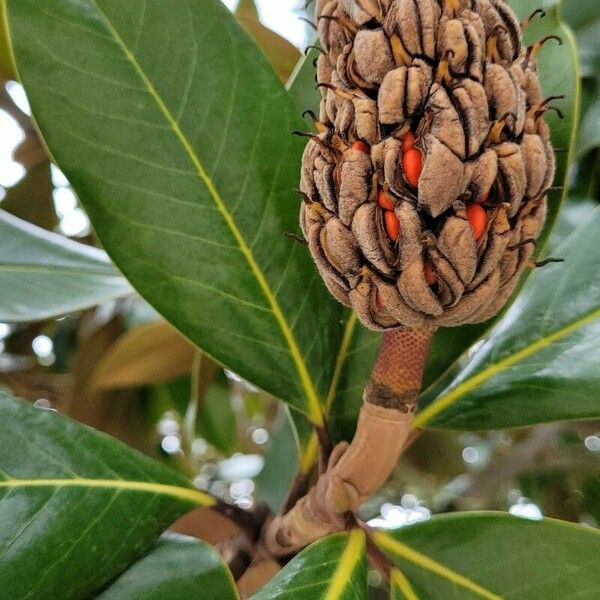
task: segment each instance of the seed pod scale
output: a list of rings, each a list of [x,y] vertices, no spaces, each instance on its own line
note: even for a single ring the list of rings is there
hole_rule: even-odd
[[[523,45],[521,27],[507,0],[317,0],[317,24],[323,53],[316,62],[316,75],[322,98],[318,127],[320,134],[310,137],[303,157],[300,188],[305,198],[301,213],[302,227],[310,249],[328,288],[339,300],[354,307],[360,320],[371,329],[449,326],[484,321],[500,309],[513,290],[534,249],[534,241],[543,227],[547,193],[554,179],[555,160],[543,114],[555,109],[556,98],[543,98],[536,68],[536,57],[550,37],[528,47]]]

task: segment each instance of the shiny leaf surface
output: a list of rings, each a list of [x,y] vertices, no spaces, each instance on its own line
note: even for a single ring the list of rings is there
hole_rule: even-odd
[[[130,294],[133,290],[112,264],[104,252],[73,241],[30,224],[0,210],[0,317],[0,321],[18,322],[40,320],[83,309]]]
[[[538,245],[540,249],[548,239],[565,197],[570,166],[574,157],[577,133],[580,115],[581,91],[580,86],[580,67],[576,40],[571,30],[561,18],[560,12],[561,0],[550,0],[544,3],[545,17],[534,19],[524,33],[524,42],[530,45],[548,35],[555,35],[561,38],[562,45],[550,42],[543,46],[537,57],[538,70],[544,97],[555,96],[565,96],[557,105],[564,115],[561,120],[557,114],[551,112],[545,117],[551,130],[551,137],[556,153],[556,171],[554,186],[562,187],[548,194],[548,214],[544,231]],[[538,0],[514,0],[510,3],[520,19],[525,19],[541,6]]]
[[[417,424],[455,428],[484,429],[517,426],[539,422],[600,416],[598,393],[600,386],[599,354],[597,341],[600,330],[600,251],[597,240],[600,227],[600,208],[577,229],[552,254],[565,260],[536,270],[529,279],[518,299],[490,334],[484,345],[475,353],[458,375],[443,387],[430,390],[423,399],[424,410],[416,417]]]
[[[88,596],[119,574],[144,551],[163,530],[179,516],[197,506],[209,506],[213,502],[210,497],[194,489],[185,478],[107,436],[79,424],[53,411],[36,408],[0,392],[0,557],[0,591],[5,598],[47,598],[71,600]]]
[[[252,600],[304,600],[308,598],[312,600],[367,600],[366,579],[366,557],[365,534],[360,530],[354,530],[347,534],[336,534],[325,538],[313,544],[299,554],[289,563],[265,586],[256,594],[252,596]]]
[[[238,596],[232,576],[228,569],[215,549],[205,542],[192,538],[171,534],[165,534],[154,545],[146,555],[133,564],[105,590],[97,596],[97,600],[236,600]]]
[[[553,600],[594,598],[600,588],[600,572],[597,568],[597,558],[600,551],[600,533],[593,529],[554,520],[531,521],[499,513],[465,513],[438,517],[426,522],[387,533],[375,533],[375,541],[400,570],[400,576],[393,572],[392,580],[397,598],[425,600]],[[398,593],[403,574],[405,586],[404,596]]]
[[[303,126],[294,105],[264,58],[219,0],[159,2],[104,0],[51,0],[42,4],[29,0],[8,1],[9,23],[19,70],[37,121],[49,147],[87,209],[104,247],[142,295],[201,349],[258,386],[298,407],[318,423],[322,419],[320,403],[331,377],[331,357],[339,342],[338,305],[329,298],[306,249],[282,235],[297,228],[298,202],[295,192],[303,143],[288,133]]]

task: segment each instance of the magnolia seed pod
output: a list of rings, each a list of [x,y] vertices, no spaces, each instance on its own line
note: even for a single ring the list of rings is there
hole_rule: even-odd
[[[520,24],[506,0],[317,0],[317,26],[323,52],[316,60],[316,75],[322,99],[317,124],[319,134],[311,134],[303,157],[300,188],[302,194],[301,227],[310,251],[329,291],[341,302],[354,308],[364,326],[380,331],[401,327],[415,328],[459,325],[487,320],[503,307],[530,261],[546,215],[546,195],[554,179],[555,161],[544,116],[557,98],[543,98],[535,58],[548,38],[524,48]]]

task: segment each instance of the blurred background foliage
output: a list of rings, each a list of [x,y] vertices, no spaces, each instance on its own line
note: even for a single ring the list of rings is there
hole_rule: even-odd
[[[52,320],[29,323],[0,323],[0,387],[42,406],[51,407],[109,434],[182,471],[201,488],[247,509],[261,499],[277,510],[298,466],[296,430],[292,427],[287,408],[204,356],[133,293],[93,308]],[[496,509],[534,518],[543,515],[597,527],[600,522],[600,421],[547,424],[503,432],[467,433],[427,430],[402,459],[393,478],[364,508],[364,518],[389,528],[426,519],[433,513],[457,510]],[[88,219],[64,176],[51,162],[33,126],[25,95],[12,69],[5,39],[0,40],[0,208],[24,220],[89,245],[98,245]],[[553,246],[589,215],[600,200],[600,15],[596,0],[563,0],[561,12],[576,34],[582,65],[583,105],[577,153],[570,181],[568,200],[554,234]],[[236,15],[270,60],[281,79],[286,82],[313,34],[296,2],[240,0]],[[208,524],[191,513],[175,527],[217,543],[230,536],[230,526],[218,520]],[[371,573],[371,583],[377,585],[377,573]],[[235,11],[236,1],[226,3]]]

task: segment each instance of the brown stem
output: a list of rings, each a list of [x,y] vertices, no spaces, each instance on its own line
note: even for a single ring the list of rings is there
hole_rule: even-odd
[[[281,508],[281,514],[286,514],[306,492],[310,477],[310,472],[308,473],[301,470],[298,470],[287,493]]]
[[[349,518],[365,500],[383,485],[393,470],[411,432],[410,425],[415,412],[424,369],[433,331],[429,330],[396,330],[384,333],[379,353],[363,395],[364,402],[359,414],[356,433],[351,444],[340,443],[332,451],[326,472],[321,474],[315,486],[288,512],[275,518],[264,531],[264,541],[267,551],[274,556],[288,555],[327,534],[345,529]]]
[[[319,445],[319,474],[325,472],[333,449],[333,444],[326,425],[314,428],[316,433]]]

